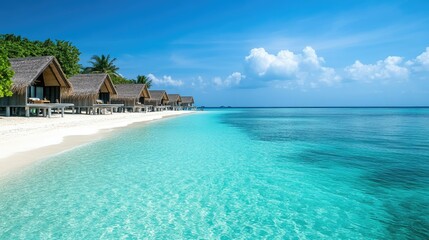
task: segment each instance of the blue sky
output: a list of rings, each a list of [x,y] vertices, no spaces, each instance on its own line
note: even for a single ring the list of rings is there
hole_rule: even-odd
[[[83,1],[10,1],[3,3],[0,13],[4,20],[0,24],[1,32],[18,34],[34,40],[43,40],[47,38],[69,40],[82,51],[81,62],[85,66],[92,55],[109,54],[116,58],[120,73],[129,79],[141,74],[150,76],[154,82],[153,89],[165,89],[169,92],[195,96],[198,105],[213,106],[429,106],[429,6],[429,1],[315,1],[274,1],[268,0],[258,1]]]

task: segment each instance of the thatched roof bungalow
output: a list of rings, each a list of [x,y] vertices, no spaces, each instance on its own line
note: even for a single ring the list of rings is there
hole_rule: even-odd
[[[113,97],[112,98],[112,103],[116,103],[123,104],[125,108],[133,108],[133,112],[135,107],[142,106],[144,105],[145,100],[150,99],[151,96],[145,84],[118,84],[116,85],[115,86],[117,91],[117,95]]]
[[[0,106],[22,106],[27,104],[31,98],[37,98],[51,103],[62,102],[63,96],[69,92],[73,87],[67,79],[55,57],[51,56],[44,56],[42,57],[15,58],[9,59],[12,69],[15,73],[12,79],[12,88],[13,96],[9,97],[0,98]]]
[[[170,107],[171,105],[171,110],[179,110],[181,105],[181,96],[178,94],[168,94],[169,102]]]
[[[181,106],[186,107],[193,107],[194,105],[194,98],[191,96],[182,96],[181,98],[182,102],[181,100]]]
[[[75,104],[76,107],[88,107],[101,102],[104,103],[110,103],[111,97],[116,95],[117,93],[112,81],[108,74],[102,73],[104,74],[79,74],[72,77],[68,80],[71,82],[73,88],[73,92],[67,96],[64,100]]]
[[[181,102],[181,96],[178,94],[168,94],[169,101],[169,105],[174,106],[180,106]]]
[[[147,105],[158,106],[164,106],[168,104],[169,100],[168,95],[165,90],[149,90],[150,98],[150,99],[145,100],[145,104]]]

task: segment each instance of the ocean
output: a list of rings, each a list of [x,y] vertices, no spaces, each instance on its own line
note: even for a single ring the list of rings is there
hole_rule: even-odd
[[[0,239],[429,239],[429,108],[232,108],[228,109],[210,109],[202,113],[167,119],[147,124],[136,125],[113,132],[105,138],[50,157],[5,178],[0,179]]]

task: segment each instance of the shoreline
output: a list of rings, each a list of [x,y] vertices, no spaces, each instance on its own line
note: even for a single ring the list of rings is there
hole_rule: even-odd
[[[72,149],[101,139],[122,128],[138,125],[145,124],[163,119],[181,116],[195,113],[195,111],[165,111],[163,112],[133,113],[118,113],[111,115],[67,115],[63,118],[55,116],[51,118],[32,118],[14,117],[0,118],[0,146],[2,146],[2,151],[0,151],[0,177],[3,177],[19,170],[21,170],[41,160]]]

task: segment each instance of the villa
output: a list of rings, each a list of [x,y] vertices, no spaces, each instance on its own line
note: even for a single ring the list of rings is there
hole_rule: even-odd
[[[63,104],[64,96],[72,90],[72,85],[67,79],[55,57],[51,56],[45,56],[41,57],[35,57],[17,58],[9,59],[12,69],[15,73],[12,79],[12,88],[13,96],[9,97],[0,98],[0,107],[6,109],[6,116],[15,115],[20,115],[24,112],[25,116],[29,117],[31,112],[38,116],[41,109],[44,116],[51,116],[52,109],[61,109],[62,117],[64,114],[64,108],[73,106],[73,104]]]
[[[150,94],[145,84],[118,84],[114,86],[116,87],[117,95],[112,97],[111,102],[119,104],[124,104],[123,108],[124,110],[129,109],[133,112],[137,112],[143,109],[146,113],[148,110],[148,106],[145,106],[144,103],[146,99],[150,99]]]
[[[117,110],[118,108],[123,106],[123,104],[111,104],[111,97],[117,95],[116,89],[111,79],[108,74],[102,73],[104,74],[79,74],[72,77],[69,80],[73,88],[73,92],[67,96],[64,100],[70,102],[74,104],[74,109],[77,113],[81,113],[82,108],[86,110],[86,114],[92,114],[103,113],[107,110],[110,110],[110,114]]]
[[[171,110],[175,110],[176,111],[181,109],[181,96],[178,94],[168,94],[170,108]]]
[[[183,110],[192,110],[196,108],[194,105],[194,98],[191,96],[182,96],[181,99],[181,105]]]
[[[150,99],[145,100],[145,105],[151,105],[153,109],[153,111],[158,111],[167,110],[169,106],[168,107],[169,100],[167,92],[164,90],[149,90],[149,93],[151,97]]]

